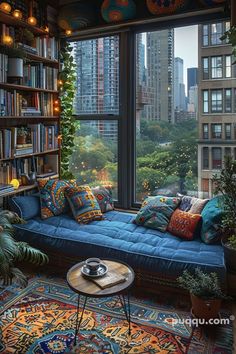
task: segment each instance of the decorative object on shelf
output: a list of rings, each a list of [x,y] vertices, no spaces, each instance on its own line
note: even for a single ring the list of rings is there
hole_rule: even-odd
[[[61,108],[61,133],[62,137],[61,146],[61,178],[73,178],[72,174],[69,170],[69,163],[71,155],[73,151],[74,146],[75,126],[75,119],[73,116],[73,102],[75,91],[76,74],[75,67],[76,66],[73,61],[73,57],[71,54],[72,48],[69,42],[64,40],[61,44],[60,57],[62,64],[63,62],[62,70],[59,75],[59,92]]]
[[[2,2],[0,5],[0,9],[2,12],[9,13],[11,12],[11,6],[10,4],[6,2]]]
[[[220,287],[218,278],[216,273],[205,273],[197,267],[194,274],[190,274],[186,269],[181,276],[177,280],[181,287],[189,291],[191,296],[192,308],[192,315],[200,319],[204,319],[207,320],[217,318],[219,317],[219,312],[221,305],[222,299],[229,299],[222,291]]]
[[[16,9],[12,12],[12,16],[16,18],[17,19],[21,20],[22,19],[22,15],[23,16],[21,11],[17,9]]]
[[[27,279],[25,275],[17,268],[14,265],[15,262],[20,262],[24,260],[31,263],[38,265],[43,265],[48,263],[48,256],[41,251],[30,246],[24,242],[16,242],[13,237],[14,231],[12,224],[19,223],[25,223],[17,214],[9,211],[0,211],[0,252],[1,256],[0,269],[0,275],[3,279],[5,285],[11,284],[14,277],[18,283],[22,286],[27,286]]]
[[[232,49],[233,61],[232,65],[236,64],[236,25],[232,26],[231,26],[229,30],[225,32],[223,36],[220,38],[222,41],[226,41],[227,43],[232,45]]]
[[[104,20],[109,23],[111,22],[115,22],[133,19],[136,15],[136,6],[133,0],[104,0],[101,7],[101,13]]]
[[[28,134],[28,132],[27,128],[23,127],[19,128],[17,130],[17,144],[26,144],[26,138]]]
[[[10,183],[12,186],[13,184],[14,189],[18,189],[20,185],[20,184],[18,180],[19,179],[12,179]]]
[[[181,9],[185,7],[188,1],[189,0],[146,0],[146,2],[149,12],[154,15],[165,15],[174,13]]]
[[[4,54],[8,55],[8,65],[7,76],[11,78],[23,78],[23,65],[25,57],[25,55],[24,51],[19,48],[6,46],[3,48],[1,48],[1,52]]]
[[[66,30],[70,30],[75,31],[79,29],[84,28],[95,23],[96,19],[96,9],[95,5],[91,2],[88,4],[85,2],[75,2],[77,3],[72,3],[65,6],[61,7],[58,17],[58,23],[59,27],[66,31]]]
[[[31,26],[35,26],[37,25],[37,21],[36,17],[33,16],[33,5],[34,1],[32,0],[30,1],[29,10],[29,16],[27,20],[28,24],[33,25]]]
[[[226,0],[200,0],[201,2],[202,3],[207,6],[213,6],[221,4],[226,3]]]

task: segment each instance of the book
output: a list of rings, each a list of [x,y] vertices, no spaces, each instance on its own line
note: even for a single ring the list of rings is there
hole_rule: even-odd
[[[109,272],[102,277],[100,278],[91,278],[92,281],[102,289],[104,289],[115,286],[116,285],[125,282],[126,280],[125,276],[124,276],[113,271],[107,271]]]

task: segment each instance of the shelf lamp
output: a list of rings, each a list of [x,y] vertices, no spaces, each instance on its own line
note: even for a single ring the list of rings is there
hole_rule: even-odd
[[[27,20],[27,23],[33,26],[36,26],[37,22],[37,20],[33,15],[33,1],[30,2],[29,12],[29,16]]]
[[[6,2],[2,2],[0,5],[0,9],[2,12],[9,13],[11,12],[11,5]]]
[[[20,10],[16,9],[12,12],[13,17],[20,20],[22,19],[22,12]]]
[[[12,37],[9,35],[3,35],[2,40],[3,44],[9,46],[11,46],[13,43],[13,37]]]

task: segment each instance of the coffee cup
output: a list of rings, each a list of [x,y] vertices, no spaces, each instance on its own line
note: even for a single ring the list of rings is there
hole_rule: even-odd
[[[91,273],[96,273],[96,272],[98,269],[101,263],[101,260],[98,258],[88,258],[85,262],[86,267],[88,268]]]

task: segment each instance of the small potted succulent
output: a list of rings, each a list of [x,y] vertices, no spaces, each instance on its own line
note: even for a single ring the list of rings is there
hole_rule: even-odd
[[[200,268],[196,268],[194,273],[191,273],[186,270],[183,273],[177,280],[181,287],[189,291],[190,292],[192,307],[192,314],[197,318],[206,320],[217,318],[219,317],[219,312],[221,307],[221,303],[223,299],[229,299],[222,291],[219,284],[218,278],[216,273],[204,273]]]
[[[28,134],[28,132],[27,128],[23,127],[21,127],[17,129],[17,144],[19,145],[26,144],[26,138]]]
[[[213,175],[213,181],[215,185],[215,194],[223,194],[223,200],[222,207],[224,211],[224,214],[222,218],[222,245],[224,249],[225,259],[228,270],[236,271],[236,161],[230,156],[226,156],[224,162],[224,166],[221,171],[219,175]]]

